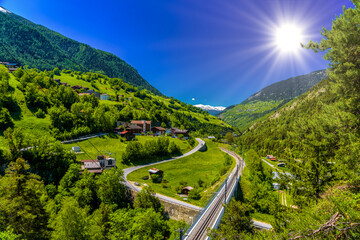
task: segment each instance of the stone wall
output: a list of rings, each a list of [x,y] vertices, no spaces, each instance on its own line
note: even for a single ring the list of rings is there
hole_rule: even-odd
[[[166,201],[160,199],[160,201],[163,205],[164,206],[165,214],[167,214],[170,219],[177,220],[177,221],[184,220],[187,224],[191,222],[196,216],[200,211],[192,208],[190,208]],[[137,192],[131,188],[130,192],[133,199],[134,200],[135,200]]]

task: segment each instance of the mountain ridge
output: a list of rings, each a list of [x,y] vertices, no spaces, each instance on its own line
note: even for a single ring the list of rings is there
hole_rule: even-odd
[[[2,44],[3,51],[0,51],[0,57],[1,61],[16,61],[23,66],[27,65],[31,68],[36,68],[40,70],[52,70],[57,67],[60,69],[68,69],[74,71],[88,72],[89,71],[103,73],[110,77],[116,77],[141,89],[146,89],[158,95],[163,95],[160,91],[154,87],[141,76],[136,69],[117,56],[113,54],[94,48],[87,44],[79,42],[38,24],[32,22],[22,17],[11,12],[0,6],[1,10],[0,13],[0,40]],[[14,60],[12,56],[17,56]]]
[[[259,120],[266,115],[271,113],[278,109],[290,101],[308,91],[312,87],[319,83],[323,79],[327,77],[326,70],[319,70],[306,74],[286,79],[272,84],[255,93],[239,104],[232,105],[228,107],[222,112],[217,115],[226,122],[234,126],[239,127],[240,131],[244,131],[255,122]]]

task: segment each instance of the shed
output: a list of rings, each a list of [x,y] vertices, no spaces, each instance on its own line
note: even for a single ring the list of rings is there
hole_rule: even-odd
[[[77,153],[81,152],[80,147],[76,146],[74,147],[72,147],[72,151],[76,153]]]
[[[152,174],[156,174],[160,176],[163,176],[163,171],[155,168],[152,168],[148,170],[149,174],[149,176],[150,178]]]
[[[193,187],[189,186],[185,187],[181,189],[181,193],[184,194],[188,195],[191,190],[193,190]]]

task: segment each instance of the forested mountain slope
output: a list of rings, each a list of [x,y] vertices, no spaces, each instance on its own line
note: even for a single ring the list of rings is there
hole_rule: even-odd
[[[291,78],[272,84],[264,88],[251,96],[240,104],[231,106],[224,110],[219,116],[228,123],[240,128],[244,132],[247,128],[267,114],[271,113],[296,97],[304,93],[323,79],[326,78],[326,70],[320,70],[307,74]]]
[[[110,78],[104,75],[96,73],[73,72],[69,70],[57,71],[40,71],[35,69],[27,70],[17,69],[13,74],[9,74],[4,66],[0,65],[0,133],[9,127],[21,127],[25,132],[38,136],[48,133],[61,140],[101,131],[112,132],[118,121],[128,122],[132,120],[151,120],[153,126],[176,127],[189,130],[195,134],[207,134],[214,135],[220,133],[224,134],[235,129],[219,119],[200,109],[173,98],[167,98],[156,95],[146,90],[140,90],[118,78]],[[96,92],[108,94],[111,100],[99,100],[93,96],[79,95],[85,89],[73,90],[70,86],[59,85],[55,82],[54,78],[73,86],[77,85],[95,90]],[[2,137],[0,137],[0,148],[7,148],[1,144]]]
[[[103,73],[110,77],[117,77],[122,79],[126,82],[135,86],[141,89],[146,89],[156,94],[161,95],[161,93],[144,79],[140,75],[137,70],[118,57],[110,53],[95,49],[85,43],[81,43],[66,37],[43,26],[35,24],[13,13],[0,11],[0,61],[18,62],[22,66],[28,65],[31,68],[36,68],[42,70],[51,70],[55,68],[68,69],[87,72],[88,71]]]

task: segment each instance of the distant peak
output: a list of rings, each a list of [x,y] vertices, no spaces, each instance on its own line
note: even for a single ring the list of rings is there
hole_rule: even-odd
[[[11,13],[11,12],[0,6],[0,12],[7,13]]]
[[[219,106],[214,106],[199,104],[193,106],[200,108],[204,110],[209,110],[222,111],[226,108],[225,107]]]

